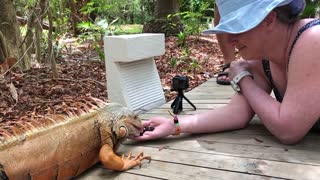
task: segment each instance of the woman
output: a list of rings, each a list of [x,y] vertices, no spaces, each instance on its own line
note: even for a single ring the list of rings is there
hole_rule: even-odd
[[[224,107],[199,114],[183,117],[178,117],[179,124],[162,117],[155,117],[144,123],[144,127],[149,126],[155,127],[154,131],[147,131],[141,136],[134,139],[139,140],[148,140],[163,137],[181,132],[186,133],[203,133],[223,131],[244,128],[256,113],[266,128],[284,144],[291,144],[299,142],[312,127],[316,125],[320,115],[320,69],[320,20],[314,19],[298,19],[299,14],[303,11],[305,4],[304,0],[244,0],[240,1],[226,0],[216,0],[221,17],[219,25],[212,29],[205,31],[205,33],[227,33],[229,42],[238,49],[244,60],[235,61],[231,64],[229,76],[236,93],[229,104]],[[277,99],[272,98],[269,94],[273,89]]]

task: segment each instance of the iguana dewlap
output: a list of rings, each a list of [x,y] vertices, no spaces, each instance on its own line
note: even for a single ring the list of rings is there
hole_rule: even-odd
[[[111,103],[104,106],[104,107],[89,113],[82,115],[56,120],[51,120],[45,125],[38,125],[35,123],[15,124],[20,127],[8,129],[4,124],[0,126],[0,167],[10,180],[29,179],[70,179],[80,174],[100,160],[109,169],[121,171],[140,165],[143,159],[151,159],[141,153],[134,158],[122,158],[115,155],[115,151],[119,144],[129,135],[134,135],[139,134],[141,127],[141,122],[135,114],[120,105]]]

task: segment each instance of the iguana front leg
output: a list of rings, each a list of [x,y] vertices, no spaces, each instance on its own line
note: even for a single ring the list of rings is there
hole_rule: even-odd
[[[104,144],[106,145],[103,145],[101,149],[100,148],[99,157],[101,162],[106,168],[119,171],[125,171],[134,167],[139,166],[137,165],[141,166],[141,161],[145,159],[148,159],[150,163],[151,157],[149,156],[143,156],[143,153],[139,153],[136,157],[132,158],[130,153],[128,157],[121,156],[123,157],[121,158],[115,154],[112,148],[108,144]]]

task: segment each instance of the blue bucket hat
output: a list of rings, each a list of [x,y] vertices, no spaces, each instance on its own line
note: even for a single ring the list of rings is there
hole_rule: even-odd
[[[255,27],[262,22],[265,17],[274,9],[281,6],[288,5],[290,6],[292,15],[297,15],[303,11],[305,4],[305,0],[215,0],[218,7],[221,19],[218,25],[214,28],[203,31],[204,34],[214,34],[225,33],[236,34],[245,32],[250,30]]]

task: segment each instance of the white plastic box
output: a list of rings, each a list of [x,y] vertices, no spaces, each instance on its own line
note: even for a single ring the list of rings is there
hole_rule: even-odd
[[[119,103],[138,113],[146,111],[161,105],[165,103],[165,99],[162,86],[154,60],[154,56],[159,56],[164,54],[165,50],[165,39],[164,34],[136,34],[134,35],[105,36],[104,41],[104,47],[106,66],[107,87],[109,100]]]

